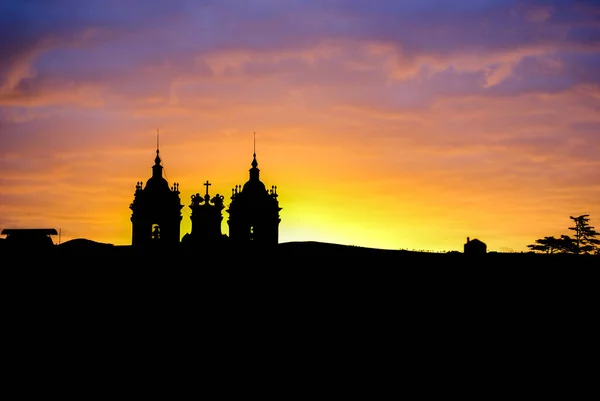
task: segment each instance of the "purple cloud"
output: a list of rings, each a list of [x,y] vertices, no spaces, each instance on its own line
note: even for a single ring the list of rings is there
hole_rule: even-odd
[[[582,72],[570,67],[550,84],[551,90],[576,85],[580,80],[597,82],[597,75],[592,72],[597,63],[597,54],[573,53],[573,49],[597,46],[600,36],[600,25],[595,17],[600,7],[593,2],[539,1],[474,1],[458,2],[428,1],[383,1],[366,3],[361,1],[269,1],[249,2],[227,1],[199,2],[182,0],[173,2],[151,1],[140,2],[16,1],[5,4],[1,19],[0,36],[10,38],[0,49],[0,59],[5,60],[0,68],[0,83],[23,96],[34,96],[48,82],[103,82],[115,86],[114,90],[126,90],[123,83],[138,85],[138,79],[148,81],[148,68],[169,65],[171,74],[211,74],[210,69],[198,67],[197,59],[215,52],[243,50],[260,53],[308,49],[328,40],[389,43],[402,54],[401,63],[409,63],[424,56],[445,60],[468,53],[486,55],[542,46],[552,48],[556,57],[575,64]],[[249,64],[245,71],[268,72],[268,67]],[[515,72],[517,83],[508,81],[506,87],[517,86],[525,65]],[[147,85],[168,85],[157,80]],[[443,70],[453,66],[447,60]]]

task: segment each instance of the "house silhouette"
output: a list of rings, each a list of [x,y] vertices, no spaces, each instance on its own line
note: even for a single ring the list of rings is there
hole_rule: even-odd
[[[486,254],[487,250],[487,245],[481,241],[475,238],[471,240],[468,236],[463,248],[464,254],[471,255],[482,255]]]
[[[19,229],[16,228],[12,229],[3,229],[1,233],[2,235],[6,235],[6,245],[16,248],[27,247],[32,247],[35,249],[49,249],[53,247],[54,243],[51,237],[53,235],[58,235],[57,229],[51,228],[25,228]]]

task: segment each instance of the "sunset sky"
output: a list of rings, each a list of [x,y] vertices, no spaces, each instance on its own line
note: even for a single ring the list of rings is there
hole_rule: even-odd
[[[178,182],[183,206],[182,236],[190,231],[190,195],[205,192],[204,181],[211,181],[210,194],[223,193],[227,208],[233,186],[247,182],[255,134],[259,176],[268,188],[276,184],[282,209],[279,242],[316,241],[389,249],[461,250],[467,237],[482,239],[492,251],[523,251],[539,237],[572,233],[570,216],[590,214],[590,224],[600,231],[600,1],[405,0],[222,0],[116,1],[4,0],[0,4],[0,228],[57,228],[63,242],[76,237],[123,245],[131,244],[131,205],[136,183],[151,177],[159,129],[161,161],[169,183]],[[221,230],[228,234],[226,211]]]

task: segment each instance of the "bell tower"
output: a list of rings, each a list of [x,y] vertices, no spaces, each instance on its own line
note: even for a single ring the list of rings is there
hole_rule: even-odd
[[[253,158],[249,172],[249,180],[243,185],[237,185],[232,189],[231,202],[228,210],[229,216],[228,223],[230,240],[235,243],[247,243],[251,242],[269,245],[278,245],[278,229],[280,220],[279,212],[283,209],[279,207],[277,190],[277,186],[272,186],[270,190],[267,190],[264,183],[260,181],[259,175],[260,171],[257,166],[255,140]]]
[[[152,169],[152,176],[147,180],[145,187],[141,181],[136,183],[134,199],[130,206],[132,214],[130,219],[132,223],[132,246],[147,246],[155,244],[168,245],[178,244],[180,240],[180,225],[182,218],[181,210],[183,206],[180,201],[179,183],[174,183],[170,188],[167,181],[163,176],[163,168],[159,154],[158,129],[156,155]]]

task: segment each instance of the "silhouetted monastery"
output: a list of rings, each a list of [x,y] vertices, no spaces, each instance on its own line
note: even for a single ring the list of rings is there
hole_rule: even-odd
[[[191,232],[184,235],[181,242],[188,244],[203,244],[211,242],[228,240],[237,244],[251,243],[269,245],[277,245],[280,219],[280,210],[276,185],[269,190],[260,179],[256,151],[254,150],[248,181],[243,185],[237,185],[232,190],[230,206],[226,211],[229,215],[228,221],[229,237],[221,233],[222,212],[225,207],[223,195],[217,194],[212,197],[209,193],[210,182],[203,183],[206,188],[204,196],[197,193],[191,197]],[[130,205],[132,228],[132,246],[172,245],[180,242],[180,224],[182,220],[181,210],[184,206],[180,201],[179,183],[175,183],[170,187],[163,174],[159,150],[157,142],[156,155],[152,169],[152,175],[147,181],[145,187],[141,181],[136,183],[134,199]]]

